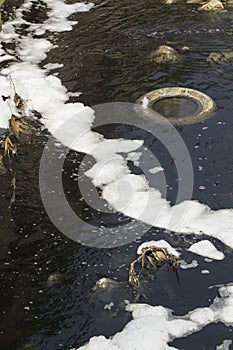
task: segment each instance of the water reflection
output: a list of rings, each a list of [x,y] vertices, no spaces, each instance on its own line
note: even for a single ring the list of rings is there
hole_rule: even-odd
[[[175,118],[180,117],[180,118],[185,117],[189,115],[192,115],[198,112],[198,105],[195,101],[188,98],[179,98],[173,97],[175,98],[165,98],[154,103],[152,107],[155,111],[159,112],[162,115],[168,118],[177,117]]]

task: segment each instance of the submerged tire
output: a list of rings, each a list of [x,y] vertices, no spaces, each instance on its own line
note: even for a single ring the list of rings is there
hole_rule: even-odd
[[[153,110],[152,107],[154,103],[162,99],[169,98],[185,98],[193,100],[197,103],[199,109],[195,113],[183,117],[175,116],[171,118],[167,118],[170,122],[176,125],[181,125],[199,122],[204,120],[210,116],[217,108],[215,103],[210,97],[203,93],[196,90],[182,87],[168,87],[154,90],[142,96],[137,100],[136,104],[140,109],[140,110],[144,116],[149,116],[150,120],[156,110]]]

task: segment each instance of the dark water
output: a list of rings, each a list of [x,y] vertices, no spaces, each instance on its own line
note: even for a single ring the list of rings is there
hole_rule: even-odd
[[[116,101],[135,102],[141,95],[155,88],[171,86],[184,86],[204,92],[215,100],[218,110],[211,118],[203,122],[178,128],[191,155],[194,171],[194,184],[193,197],[215,209],[233,207],[232,169],[233,165],[231,150],[233,145],[232,95],[233,87],[232,76],[233,70],[230,65],[216,66],[206,60],[210,52],[222,50],[231,47],[233,30],[232,10],[218,14],[198,13],[196,5],[187,5],[182,2],[169,6],[160,1],[110,1],[86,13],[80,13],[71,17],[79,22],[72,31],[55,35],[53,39],[59,47],[53,50],[44,62],[64,63],[64,67],[59,70],[58,75],[69,91],[83,91],[80,97],[70,99],[90,105]],[[119,248],[109,249],[97,249],[79,245],[65,237],[55,228],[48,218],[41,202],[38,183],[40,158],[47,138],[46,132],[39,131],[34,135],[20,142],[18,158],[12,165],[12,171],[1,177],[0,235],[1,239],[0,256],[1,296],[0,350],[16,350],[25,349],[48,350],[67,349],[83,345],[91,336],[101,334],[109,336],[122,329],[132,316],[124,311],[123,299],[135,301],[135,295],[125,283],[109,292],[93,294],[90,289],[100,277],[105,276],[126,282],[129,264],[136,256],[136,251],[139,241]],[[144,292],[149,299],[140,299],[154,305],[160,304],[173,309],[175,314],[182,315],[195,308],[210,305],[218,292],[218,288],[210,286],[232,282],[232,250],[216,240],[210,239],[227,256],[223,261],[208,263],[202,258],[184,250],[201,237],[185,236],[153,228],[141,240],[166,239],[175,247],[181,248],[182,258],[189,262],[196,259],[200,265],[194,269],[180,270],[180,286],[171,270],[165,268],[160,271],[155,281],[148,284]],[[143,131],[120,126],[100,130],[107,136],[133,137],[145,139],[145,144],[157,157],[164,168],[168,187],[167,196],[173,203],[177,193],[177,172],[170,156],[165,150],[164,146]],[[184,350],[213,349],[225,339],[232,339],[232,328],[219,324],[211,324],[198,333],[182,339],[175,340],[171,345]],[[76,210],[83,213],[89,210],[84,202],[72,174],[78,169],[83,156],[70,151],[66,159],[63,180],[68,199]],[[180,61],[169,66],[154,65],[147,57],[159,44],[168,44],[178,50],[185,45],[191,48]],[[36,22],[44,16],[43,5],[40,10],[24,15],[27,20]],[[60,273],[63,277],[53,285],[48,285],[47,278],[54,273]],[[15,177],[16,183],[15,198],[10,207],[13,191],[12,181]],[[147,178],[152,186],[156,184],[156,178],[148,173]],[[111,312],[103,308],[111,301],[115,302]],[[119,215],[115,215],[116,224],[121,220],[129,220]],[[204,269],[210,269],[210,274],[204,275],[199,272]],[[133,172],[140,173],[140,169],[131,164]],[[94,222],[97,218],[90,213],[89,220]],[[99,213],[98,219],[106,219]]]
[[[172,118],[178,116],[181,118],[183,118],[198,112],[199,107],[197,103],[193,100],[186,98],[175,97],[171,98],[165,98],[161,100],[155,102],[152,106],[153,110],[154,110],[161,114],[161,115],[171,119],[172,121]]]

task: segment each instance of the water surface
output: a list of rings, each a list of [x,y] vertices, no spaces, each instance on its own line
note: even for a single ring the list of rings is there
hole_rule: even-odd
[[[59,46],[50,52],[43,64],[50,62],[65,64],[57,73],[69,91],[82,91],[81,97],[71,97],[72,101],[80,101],[88,105],[117,101],[134,103],[139,97],[153,89],[170,86],[184,86],[204,92],[215,100],[219,110],[210,118],[201,123],[177,127],[191,154],[194,170],[194,185],[193,198],[208,205],[214,210],[233,207],[232,171],[233,164],[231,155],[233,126],[232,115],[233,100],[232,65],[212,65],[207,59],[210,52],[222,50],[232,46],[233,23],[231,10],[218,14],[198,13],[196,5],[187,5],[182,2],[167,6],[161,1],[147,0],[143,2],[111,0],[87,13],[80,13],[71,17],[78,22],[73,31],[54,35],[53,41]],[[100,277],[105,276],[122,281],[127,281],[129,263],[136,257],[136,251],[139,241],[122,247],[107,250],[81,246],[65,237],[53,226],[46,214],[40,199],[38,183],[38,173],[40,158],[48,136],[44,130],[39,132],[21,142],[18,156],[12,167],[13,171],[1,176],[0,234],[1,238],[0,260],[1,290],[1,321],[0,325],[1,350],[33,349],[44,350],[67,349],[83,345],[91,336],[101,334],[109,336],[122,329],[132,316],[124,311],[124,299],[135,301],[135,295],[125,283],[109,293],[92,294],[91,288]],[[181,287],[177,282],[175,274],[167,268],[161,270],[155,281],[148,284],[145,293],[148,298],[140,301],[172,308],[177,315],[182,315],[195,308],[210,305],[219,289],[211,286],[232,282],[232,251],[215,239],[210,240],[227,255],[223,261],[210,263],[184,249],[198,239],[191,235],[179,235],[152,227],[142,240],[166,238],[174,247],[181,248],[182,258],[189,262],[196,258],[199,265],[196,269],[180,270]],[[142,130],[120,125],[101,128],[101,132],[107,137],[140,138],[145,140],[145,144],[158,159],[165,170],[167,185],[167,197],[173,204],[177,194],[177,173],[172,159],[162,144]],[[77,172],[84,155],[71,151],[66,158],[63,181],[67,196],[72,206],[92,223],[96,220],[108,221],[104,215],[93,213],[83,200],[73,174]],[[175,340],[172,345],[182,349],[213,349],[225,339],[232,339],[232,327],[212,324],[198,333],[183,339]],[[190,48],[180,61],[166,66],[154,65],[147,57],[160,44],[170,45],[178,50],[184,45]],[[26,19],[36,22],[44,16],[43,5],[38,2],[39,10],[24,14]],[[47,282],[49,275],[60,272],[65,278],[51,286]],[[115,214],[108,225],[118,225],[120,221],[131,221],[120,214]],[[148,171],[145,175],[152,186],[159,186],[159,179]],[[16,182],[15,201],[9,206],[13,193],[12,180],[15,176]],[[139,167],[129,164],[135,173],[142,173],[143,159]],[[111,301],[115,302],[111,312],[103,307]],[[209,275],[200,274],[203,269],[211,270]],[[58,146],[57,153],[62,152],[62,148]],[[96,1],[96,5],[101,5],[101,1]]]

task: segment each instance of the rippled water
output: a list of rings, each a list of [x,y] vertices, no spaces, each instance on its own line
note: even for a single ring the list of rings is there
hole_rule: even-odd
[[[231,47],[233,30],[232,10],[218,14],[198,13],[196,5],[187,5],[182,2],[169,6],[160,1],[117,1],[110,0],[101,6],[101,0],[95,3],[99,6],[88,12],[71,16],[79,21],[73,31],[57,34],[53,39],[59,47],[52,51],[44,62],[64,63],[64,67],[56,72],[70,92],[82,91],[80,97],[70,99],[90,105],[115,101],[135,102],[140,96],[152,89],[169,86],[184,86],[199,90],[211,96],[219,108],[212,118],[200,123],[177,128],[189,149],[193,163],[195,179],[193,198],[209,205],[212,209],[233,208],[232,169],[233,165],[231,156],[233,124],[232,117],[233,100],[232,65],[214,65],[207,61],[209,53]],[[38,168],[44,144],[47,139],[46,132],[39,132],[21,142],[17,159],[12,166],[13,170],[1,177],[0,235],[1,313],[0,333],[1,337],[1,350],[37,349],[42,350],[68,349],[81,346],[93,335],[103,334],[109,336],[122,329],[131,316],[124,311],[123,299],[136,300],[132,290],[124,284],[109,292],[93,294],[91,288],[99,277],[105,276],[126,282],[129,263],[135,258],[138,242],[119,248],[108,250],[80,246],[60,234],[47,217],[41,202],[38,186]],[[179,235],[153,228],[142,239],[166,239],[174,246],[183,249],[182,258],[189,262],[196,259],[200,265],[194,269],[180,270],[181,286],[178,285],[175,275],[168,269],[161,270],[155,282],[147,284],[145,293],[149,300],[141,299],[154,305],[161,304],[173,309],[175,314],[180,315],[197,307],[209,305],[217,294],[217,287],[209,287],[232,281],[232,251],[216,240],[212,240],[219,249],[225,252],[226,258],[221,262],[207,263],[204,259],[184,250],[191,243],[196,241],[196,237]],[[119,126],[100,130],[106,135],[142,138],[146,140],[145,145],[157,156],[165,170],[168,185],[167,196],[173,203],[177,193],[176,169],[169,155],[161,144],[142,131]],[[213,349],[225,339],[232,339],[232,328],[213,324],[206,327],[200,332],[183,339],[176,340],[171,344],[181,349]],[[71,151],[65,162],[64,184],[70,204],[84,214],[86,208],[72,175],[78,168],[83,156]],[[159,44],[168,44],[178,50],[184,45],[190,48],[180,61],[169,66],[154,65],[147,57]],[[46,281],[50,275],[59,272],[64,277],[52,286]],[[24,16],[36,22],[39,16],[44,17],[43,6],[40,11],[34,11]],[[158,185],[158,179],[148,173],[147,178],[152,186]],[[16,178],[15,200],[9,208],[13,193],[12,179]],[[111,312],[103,307],[111,301],[115,302]],[[211,274],[203,275],[199,272],[204,269],[209,269]],[[115,220],[129,220],[121,215],[116,215]],[[140,173],[140,169],[131,164],[133,172]],[[106,220],[100,215],[97,220]]]

